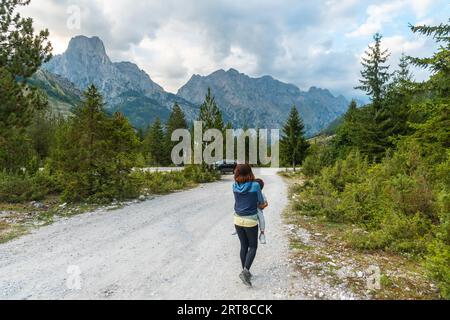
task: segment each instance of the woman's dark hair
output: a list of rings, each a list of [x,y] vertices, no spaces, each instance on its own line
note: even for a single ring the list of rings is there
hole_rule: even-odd
[[[260,186],[261,190],[263,190],[265,185],[264,181],[261,179],[256,179],[255,182],[257,182]]]
[[[235,181],[240,184],[242,184],[248,182],[252,182],[256,179],[249,164],[239,164],[236,166],[235,173]]]

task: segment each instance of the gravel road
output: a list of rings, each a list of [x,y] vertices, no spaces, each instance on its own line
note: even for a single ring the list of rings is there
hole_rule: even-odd
[[[260,247],[252,272],[255,276],[253,288],[246,288],[240,281],[239,243],[237,236],[233,236],[234,228],[232,222],[233,210],[232,177],[225,177],[219,182],[203,185],[194,189],[160,197],[113,211],[100,210],[66,219],[36,230],[30,234],[0,246],[0,299],[294,299],[305,298],[294,293],[293,283],[298,283],[299,279],[292,281],[294,276],[288,262],[288,242],[285,228],[281,220],[281,212],[287,204],[287,187],[278,175],[264,176],[266,183],[265,192],[271,205],[266,211],[268,244]]]

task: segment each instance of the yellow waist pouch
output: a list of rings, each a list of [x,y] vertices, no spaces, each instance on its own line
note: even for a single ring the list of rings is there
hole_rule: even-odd
[[[251,228],[259,225],[258,224],[257,216],[241,217],[237,215],[235,215],[234,218],[234,224],[238,226],[243,227]]]

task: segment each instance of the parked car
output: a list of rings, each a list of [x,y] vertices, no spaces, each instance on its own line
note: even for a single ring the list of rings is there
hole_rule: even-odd
[[[237,165],[237,162],[234,160],[222,160],[215,163],[214,168],[222,174],[234,174],[235,169]]]

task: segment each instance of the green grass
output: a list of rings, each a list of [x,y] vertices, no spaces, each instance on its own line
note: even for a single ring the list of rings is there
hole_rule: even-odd
[[[29,229],[22,225],[18,225],[14,224],[14,225],[9,224],[0,221],[0,244],[2,244],[10,241],[16,238],[24,235],[28,233]]]
[[[290,246],[292,249],[299,250],[312,250],[313,248],[314,247],[305,244],[300,241],[292,240],[290,242]]]

